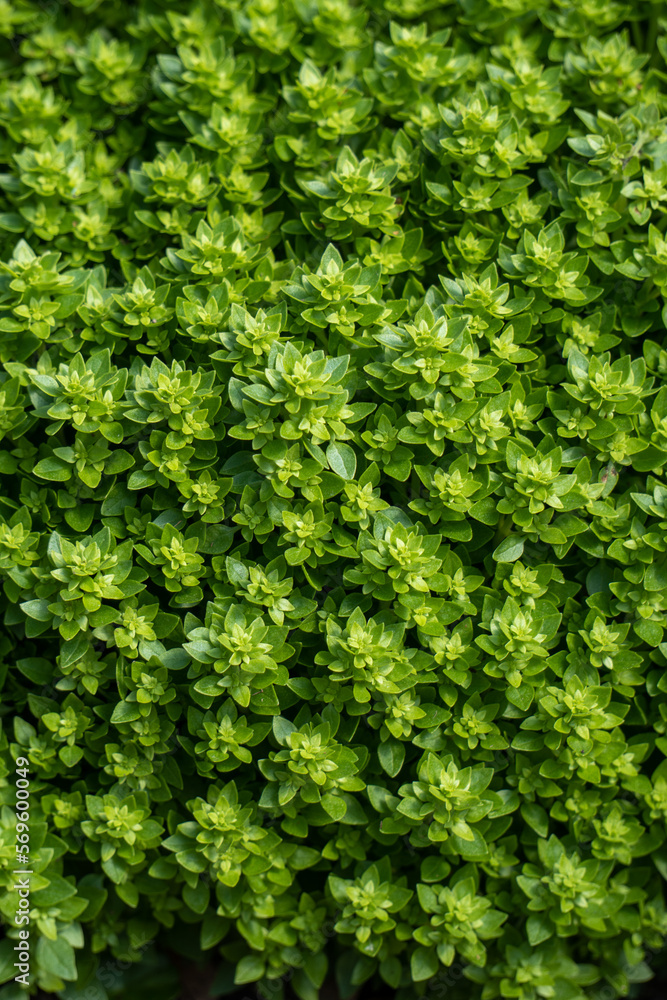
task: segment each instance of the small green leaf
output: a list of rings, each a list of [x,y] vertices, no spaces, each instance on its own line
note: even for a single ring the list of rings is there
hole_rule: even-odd
[[[352,480],[355,474],[357,462],[355,452],[351,446],[343,442],[334,441],[329,444],[326,450],[326,456],[331,470],[345,480]]]
[[[65,482],[71,479],[72,475],[72,466],[55,457],[50,457],[42,460],[37,463],[34,468],[34,474],[43,479],[56,482]]]

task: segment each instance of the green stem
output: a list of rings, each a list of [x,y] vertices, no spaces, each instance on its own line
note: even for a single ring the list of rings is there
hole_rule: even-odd
[[[313,332],[317,341],[322,347],[325,353],[328,354],[329,350],[328,338],[326,333],[322,330],[318,328],[314,328]]]

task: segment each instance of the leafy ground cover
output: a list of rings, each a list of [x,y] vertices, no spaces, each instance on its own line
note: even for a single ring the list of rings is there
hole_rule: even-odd
[[[608,1000],[633,995],[659,965],[667,926],[667,677],[667,347],[667,12],[663,3],[610,0],[160,0],[0,1],[0,557],[4,610],[1,641],[1,1000],[24,997],[15,962],[22,931],[30,930],[30,992],[82,1000],[178,995],[163,955],[216,969],[206,990],[314,1000],[384,995],[403,1000]],[[15,867],[31,864],[29,910],[15,888]],[[16,808],[17,769],[30,788],[29,806]]]

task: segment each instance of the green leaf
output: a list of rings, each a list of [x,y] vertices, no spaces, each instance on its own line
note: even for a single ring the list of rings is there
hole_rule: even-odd
[[[521,816],[530,827],[537,832],[540,837],[547,837],[549,833],[549,826],[548,815],[545,809],[536,803],[524,802],[520,808]]]
[[[140,718],[140,710],[138,705],[122,701],[116,705],[111,716],[110,721],[115,724],[120,724],[134,722]]]
[[[33,600],[21,604],[21,608],[28,617],[38,621],[47,622],[52,620],[52,614],[48,610],[48,600]]]
[[[357,462],[355,452],[351,446],[343,442],[333,441],[328,446],[326,450],[326,455],[330,469],[344,480],[352,480],[355,475]]]
[[[265,963],[261,955],[253,954],[243,956],[237,965],[234,980],[235,985],[241,985],[247,983],[254,982],[262,978],[264,974]]]
[[[33,471],[35,475],[43,479],[56,482],[65,482],[71,479],[72,475],[72,466],[55,457],[50,457],[39,461],[35,466]]]
[[[68,941],[61,937],[54,941],[42,936],[36,942],[35,958],[40,967],[51,975],[67,981],[74,981],[77,975],[74,949]]]
[[[85,654],[88,650],[90,645],[87,639],[81,635],[76,638],[68,640],[61,645],[60,654],[60,665],[62,669],[69,667],[78,662]]]
[[[504,563],[512,563],[521,558],[524,549],[525,539],[512,535],[508,535],[495,549],[493,553],[493,557],[497,562]]]
[[[95,505],[91,504],[85,504],[74,508],[65,512],[65,519],[70,527],[77,532],[84,533],[88,531],[93,521],[95,514]]]
[[[410,964],[411,974],[414,981],[419,982],[430,979],[438,973],[441,967],[435,949],[430,949],[419,947],[413,953],[411,957]]]
[[[526,932],[530,945],[534,947],[553,936],[554,932],[553,928],[548,918],[541,914],[533,914],[528,919],[526,923]]]
[[[395,777],[400,771],[403,765],[405,758],[405,744],[392,740],[382,744],[378,748],[378,757],[383,770],[391,777]]]
[[[58,755],[67,768],[75,767],[83,757],[83,751],[80,747],[74,746],[65,746],[60,749]]]

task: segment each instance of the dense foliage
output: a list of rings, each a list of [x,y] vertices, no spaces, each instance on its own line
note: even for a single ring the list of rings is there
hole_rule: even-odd
[[[614,1000],[651,975],[667,932],[663,879],[667,878],[667,346],[667,10],[647,0],[326,0],[1,0],[0,5],[0,235],[0,574],[3,583],[0,855],[3,1000],[25,995],[16,977],[16,758],[30,762],[31,988],[72,1000],[131,998],[134,966],[150,969],[155,992],[164,949],[216,960],[215,994],[258,981],[264,996],[312,999],[334,974],[343,998],[371,979],[412,998]]]

